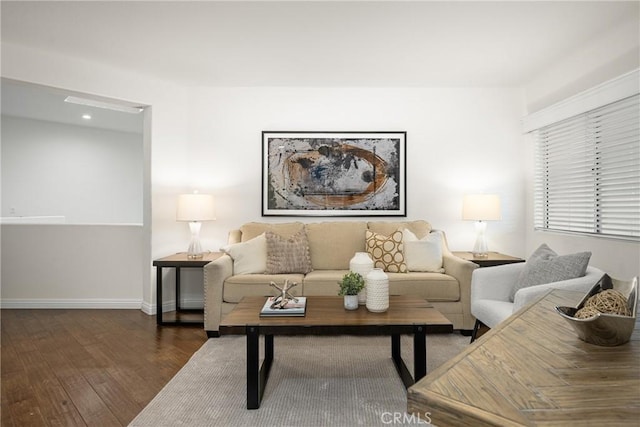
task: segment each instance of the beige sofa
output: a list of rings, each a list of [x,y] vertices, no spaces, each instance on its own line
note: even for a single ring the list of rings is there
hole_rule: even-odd
[[[337,283],[349,269],[349,262],[356,252],[365,252],[365,233],[367,229],[375,233],[389,235],[398,230],[406,228],[420,238],[432,232],[431,225],[425,221],[329,221],[305,224],[300,222],[282,223],[249,223],[229,233],[229,243],[246,242],[269,230],[286,238],[304,229],[309,242],[312,271],[306,274],[234,274],[234,260],[227,254],[204,266],[205,328],[209,336],[217,336],[221,319],[228,312],[245,296],[265,296],[274,294],[269,284],[272,280],[281,285],[285,279],[298,283],[293,293],[302,296],[337,295],[339,287]],[[425,272],[388,273],[390,295],[415,295],[428,300],[453,323],[455,329],[471,331],[475,320],[470,313],[470,283],[475,264],[452,255],[447,246],[443,233],[443,273]]]

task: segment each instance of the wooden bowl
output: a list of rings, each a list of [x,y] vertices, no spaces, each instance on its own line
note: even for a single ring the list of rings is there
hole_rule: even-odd
[[[595,286],[590,290],[576,307],[556,306],[557,312],[570,323],[580,339],[589,343],[601,346],[616,346],[621,345],[629,341],[635,326],[637,314],[637,300],[638,276],[629,281],[624,281],[611,278],[605,274]],[[592,317],[584,319],[574,318],[576,312],[581,309],[590,297],[606,289],[613,289],[622,293],[627,299],[627,305],[633,316],[599,313]]]

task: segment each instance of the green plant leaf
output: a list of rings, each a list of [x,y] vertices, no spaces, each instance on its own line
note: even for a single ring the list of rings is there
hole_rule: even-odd
[[[343,276],[342,280],[338,282],[340,286],[339,296],[350,295],[356,295],[364,288],[365,284],[364,278],[358,273],[353,272],[349,272]]]

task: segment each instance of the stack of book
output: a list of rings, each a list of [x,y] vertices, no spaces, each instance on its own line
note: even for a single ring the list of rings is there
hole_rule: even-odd
[[[261,308],[260,316],[304,316],[306,309],[306,297],[297,297],[297,301],[291,300],[288,302],[284,308],[271,308],[271,305],[275,302],[275,297],[269,297],[266,301],[262,309]]]

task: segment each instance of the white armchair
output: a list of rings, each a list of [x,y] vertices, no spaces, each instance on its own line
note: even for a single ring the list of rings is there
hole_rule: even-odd
[[[561,289],[588,292],[598,281],[605,272],[591,266],[587,267],[586,273],[583,277],[522,288],[515,293],[514,302],[510,301],[511,292],[520,274],[526,263],[517,263],[476,269],[473,273],[471,284],[471,313],[477,319],[472,333],[471,342],[475,340],[479,327],[483,324],[492,329],[516,311],[545,294],[552,289]]]

